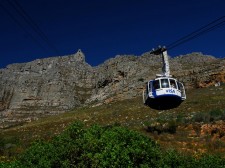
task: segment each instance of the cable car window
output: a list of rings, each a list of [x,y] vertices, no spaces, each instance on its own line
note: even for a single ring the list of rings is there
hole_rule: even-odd
[[[181,90],[181,86],[182,87],[180,82],[177,82],[178,88],[180,90]]]
[[[183,91],[184,89],[184,88],[183,84],[179,83],[180,90]]]
[[[183,84],[179,82],[178,84],[179,84],[181,92],[181,96],[184,97],[186,97],[185,92],[185,90]]]
[[[176,84],[175,80],[171,79],[170,80],[170,86],[173,88],[177,88],[176,85]]]
[[[152,92],[152,81],[150,81],[149,84],[149,92]]]
[[[159,80],[155,80],[154,82],[153,80],[153,85],[154,89],[159,89],[160,87]]]
[[[162,88],[169,88],[169,84],[168,79],[161,79],[161,84]]]

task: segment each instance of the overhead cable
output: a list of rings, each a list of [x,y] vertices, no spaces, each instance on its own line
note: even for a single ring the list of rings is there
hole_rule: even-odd
[[[167,50],[169,50],[178,46],[186,42],[198,37],[199,36],[209,32],[215,29],[224,25],[225,21],[225,16],[223,16],[213,21],[208,24],[207,24],[193,32],[183,37],[168,45],[167,46]]]
[[[45,41],[51,50],[55,52],[55,54],[56,54],[60,55],[58,50],[49,40],[47,36],[34,21],[31,17],[24,9],[17,0],[8,0],[8,2],[17,12],[25,21],[33,30],[35,32],[40,36],[43,41]]]
[[[0,3],[0,7],[10,16],[8,17],[12,17],[11,18],[18,26],[22,28],[25,33],[29,35],[32,40],[40,47],[44,50],[47,51],[45,47],[43,47],[43,46],[32,34],[28,31],[27,30],[14,16],[10,13],[10,11],[1,4]]]

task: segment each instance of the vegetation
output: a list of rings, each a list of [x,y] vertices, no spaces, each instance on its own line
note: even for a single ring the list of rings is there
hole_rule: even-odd
[[[56,162],[60,165],[65,167],[73,163],[72,159],[76,158],[76,164],[83,164],[82,159],[86,159],[86,164],[99,167],[105,165],[99,159],[103,158],[104,144],[108,148],[114,151],[115,155],[125,152],[133,152],[125,149],[128,139],[137,136],[135,148],[141,148],[143,152],[146,150],[156,150],[158,160],[155,166],[162,167],[211,167],[222,167],[225,150],[225,132],[224,128],[225,120],[225,99],[224,95],[225,85],[218,87],[213,87],[187,91],[187,95],[188,99],[177,108],[165,111],[157,111],[143,106],[141,97],[128,100],[113,102],[93,107],[84,107],[75,109],[70,112],[54,116],[44,118],[19,126],[1,130],[0,135],[0,167],[26,166],[31,158],[37,161],[52,160],[47,165],[51,165]],[[150,162],[138,162],[128,157],[126,159],[130,160],[126,167],[150,165]],[[151,149],[138,147],[140,138],[148,139],[148,143],[152,144]],[[71,138],[69,132],[76,129],[81,128],[80,136],[76,138]],[[122,139],[112,138],[118,136],[114,130],[121,133],[121,137],[125,142],[121,143]],[[76,120],[83,121],[80,124],[76,123],[69,127],[67,127]],[[48,159],[41,158],[43,154],[38,151],[45,153]],[[121,155],[118,155],[119,160],[123,160]],[[79,149],[78,153],[72,153],[72,148],[75,152]],[[104,158],[108,157],[105,152]],[[124,137],[121,132],[126,133]],[[96,138],[93,134],[99,135]],[[109,142],[112,146],[107,146]],[[85,142],[86,146],[81,144]],[[79,160],[80,156],[84,158]],[[122,149],[114,149],[114,147]],[[149,157],[146,153],[145,157]],[[107,143],[102,141],[107,140]]]
[[[170,150],[163,152],[157,143],[149,138],[134,131],[118,126],[113,126],[103,127],[96,125],[89,128],[85,128],[83,123],[79,122],[75,122],[61,134],[55,137],[49,142],[40,140],[33,143],[16,161],[9,163],[1,163],[0,166],[5,167],[19,167],[23,168],[30,167],[40,167],[44,168],[55,167],[155,167],[153,168],[162,167],[222,167],[225,163],[225,159],[217,156],[217,157],[206,155],[199,159],[189,156],[182,155],[174,150]]]
[[[193,121],[196,122],[210,123],[214,121],[223,120],[225,120],[225,110],[216,109],[206,112],[204,112],[196,113],[193,118]]]

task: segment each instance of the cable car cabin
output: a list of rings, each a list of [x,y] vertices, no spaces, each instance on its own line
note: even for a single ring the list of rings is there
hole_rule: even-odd
[[[156,79],[152,80],[151,80],[147,83],[146,90],[143,91],[143,101],[145,105],[147,105],[152,108],[160,110],[169,109],[177,107],[181,104],[181,102],[185,100],[186,98],[185,90],[183,84],[175,79],[171,77],[170,73],[169,62],[166,48],[164,47],[160,47],[159,45],[159,48],[155,50],[154,49],[149,53],[152,54],[159,55],[159,53],[162,57],[162,61],[163,65],[162,70],[162,74],[156,75]]]
[[[175,79],[170,77],[159,77],[154,80],[151,80],[147,83],[146,90],[144,90],[143,94],[143,98],[144,104],[149,106],[150,107],[155,109],[162,110],[174,108],[179,106],[186,98],[185,90],[183,84]]]

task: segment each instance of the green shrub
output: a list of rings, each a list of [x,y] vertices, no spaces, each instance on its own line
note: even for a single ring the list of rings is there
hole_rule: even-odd
[[[196,122],[200,122],[207,123],[220,120],[225,120],[225,111],[220,110],[218,109],[214,109],[216,110],[212,110],[208,112],[200,112],[196,113],[193,117],[193,121]]]
[[[76,122],[60,135],[55,137],[49,142],[41,141],[41,140],[34,142],[30,148],[15,161],[10,163],[0,163],[0,167],[19,168],[31,168],[70,167],[148,167],[161,168],[184,167],[188,168],[195,167],[222,167],[225,165],[225,161],[223,158],[216,156],[211,156],[207,155],[197,160],[192,157],[182,155],[174,150],[170,150],[163,152],[157,144],[149,138],[138,133],[119,126],[114,126],[102,127],[95,125],[89,128],[84,127],[83,123]]]
[[[172,133],[170,134],[175,134],[176,132],[176,130],[178,125],[177,125],[176,121],[171,120],[168,124],[168,127],[167,132]]]
[[[224,168],[225,166],[225,159],[219,156],[213,155],[205,155],[203,156],[198,160],[197,161],[198,168]]]
[[[141,167],[139,166],[157,167],[158,162],[161,158],[161,151],[159,147],[155,142],[148,138],[136,132],[128,130],[128,129],[116,126],[108,127],[102,127],[95,125],[90,128],[84,128],[82,123],[77,122],[72,125],[61,135],[56,137],[50,142],[38,141],[32,144],[32,145],[18,160],[15,164],[19,167],[40,167],[44,168],[51,167],[111,167]]]
[[[193,121],[195,122],[199,122],[208,123],[210,122],[210,114],[207,112],[200,112],[196,113],[193,117]]]
[[[197,163],[194,158],[188,155],[183,155],[172,149],[171,149],[167,151],[166,151],[163,156],[162,158],[161,165],[160,167],[169,168],[178,168],[176,167],[183,168],[193,168],[197,166],[196,163],[197,165]]]
[[[222,120],[221,119],[223,120],[225,117],[225,112],[221,110],[217,109],[213,110],[212,110],[209,112],[210,116],[210,121]]]

